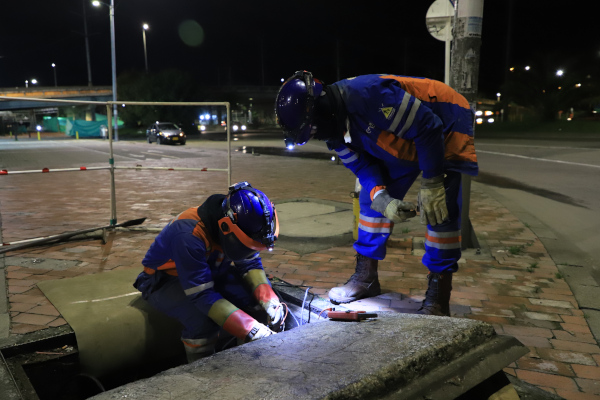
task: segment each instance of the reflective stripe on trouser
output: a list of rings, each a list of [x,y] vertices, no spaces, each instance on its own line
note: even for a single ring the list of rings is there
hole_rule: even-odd
[[[218,337],[217,335],[213,335],[212,337],[196,339],[181,338],[183,343],[188,363],[208,356],[214,354],[216,344]]]
[[[393,223],[379,212],[375,211],[370,208],[372,202],[370,197],[370,193],[366,190],[361,190],[359,195],[360,213],[358,231],[358,238],[354,245],[354,249],[361,255],[378,260],[384,260],[386,253],[386,243],[392,231]],[[419,171],[411,168],[412,169],[406,169],[405,173],[391,183],[386,183],[389,194],[398,199],[402,199],[418,175]]]
[[[457,268],[457,263],[461,256],[461,219],[462,197],[461,174],[453,171],[445,171],[446,176],[444,182],[446,190],[446,203],[449,214],[449,220],[443,223],[434,226],[428,225],[424,244],[426,252],[422,260],[423,264],[432,272],[436,273],[445,272],[456,272]]]
[[[200,339],[210,337],[217,333],[221,327],[199,309],[185,294],[177,277],[168,275],[160,271],[155,275],[147,276],[147,279],[156,280],[160,279],[160,282],[151,282],[156,284],[156,289],[150,285],[143,294],[146,301],[158,310],[169,316],[178,320],[183,326],[181,337],[188,339]],[[226,279],[216,281],[214,289],[236,306],[243,309],[247,309],[256,306],[257,302],[244,286],[242,280],[232,275],[228,275]]]

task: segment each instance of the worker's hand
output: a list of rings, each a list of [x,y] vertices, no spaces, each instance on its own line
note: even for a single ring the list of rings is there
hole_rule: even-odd
[[[444,174],[430,179],[422,178],[421,187],[419,194],[419,199],[421,223],[424,224],[436,225],[441,223],[448,219],[448,212],[446,204],[446,198],[444,184]]]
[[[272,335],[276,333],[263,324],[257,321],[256,320],[253,326],[249,333],[248,333],[244,342],[246,343],[258,340]]]
[[[280,301],[276,298],[266,302],[262,303],[262,307],[266,312],[268,316],[268,327],[275,331],[280,331],[281,326],[284,322],[285,313],[284,312],[284,308]]]
[[[371,205],[371,209],[381,213],[387,218],[396,223],[402,222],[409,218],[416,216],[416,206],[412,203],[393,198],[388,194],[387,190],[384,190],[375,197]]]

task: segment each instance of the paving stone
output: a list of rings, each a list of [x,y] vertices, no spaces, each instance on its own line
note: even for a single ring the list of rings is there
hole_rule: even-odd
[[[516,372],[518,378],[526,382],[534,385],[545,386],[553,388],[557,388],[575,391],[578,389],[577,385],[572,378],[544,373],[533,371],[521,370],[517,369]]]
[[[550,360],[535,359],[527,358],[523,358],[517,361],[517,365],[519,369],[536,371],[546,373],[556,374],[566,376],[575,376],[575,374],[569,365],[564,363]],[[579,375],[578,375],[580,377],[584,377]]]
[[[541,358],[546,359],[550,359],[567,363],[594,366],[597,364],[590,354],[581,353],[569,351],[560,350],[548,348],[535,348],[536,352]]]
[[[19,315],[13,318],[13,322],[31,325],[38,325],[42,326],[46,325],[57,318],[54,316],[41,315],[25,313],[20,313]]]

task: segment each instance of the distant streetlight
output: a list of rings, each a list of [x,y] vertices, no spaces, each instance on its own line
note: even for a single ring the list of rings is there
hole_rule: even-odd
[[[148,71],[148,61],[147,56],[146,37],[146,32],[149,28],[149,25],[145,23],[143,25],[143,38],[144,52],[145,62],[145,66],[146,74]]]
[[[116,102],[117,102],[117,91],[116,68],[115,38],[114,17],[114,0],[111,0],[110,4],[105,3],[97,0],[92,1],[92,6],[98,7],[102,5],[109,7],[110,19],[111,48],[112,79],[113,104],[114,132],[114,141],[118,141],[118,114]]]
[[[556,76],[561,77],[564,75],[564,71],[561,69],[560,69],[556,71]]]
[[[528,71],[530,70],[530,66],[525,66],[525,70]]]
[[[55,88],[56,86],[57,88],[57,80],[56,65],[57,64],[53,63],[51,65],[53,69],[54,77]]]
[[[27,89],[28,87],[29,81],[27,80],[25,80],[25,85]]]
[[[38,82],[34,77],[32,80],[31,78],[31,83],[34,85],[38,83]]]
[[[499,103],[501,98],[501,94],[499,91],[497,94],[496,92],[497,100]]]

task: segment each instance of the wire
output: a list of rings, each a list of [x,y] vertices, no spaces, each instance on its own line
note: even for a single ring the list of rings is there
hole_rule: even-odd
[[[326,308],[321,311],[318,316],[318,319],[320,319],[320,318],[323,313],[323,312],[328,311],[332,311],[335,309],[331,307],[330,308]]]

